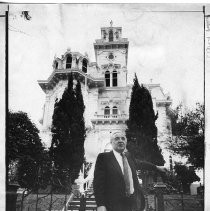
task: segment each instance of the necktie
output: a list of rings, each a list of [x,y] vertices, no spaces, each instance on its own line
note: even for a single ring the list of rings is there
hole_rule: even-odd
[[[126,195],[129,196],[133,193],[133,185],[132,172],[130,166],[129,166],[127,158],[124,153],[121,153],[122,158],[123,162],[124,178],[125,183],[126,187]]]

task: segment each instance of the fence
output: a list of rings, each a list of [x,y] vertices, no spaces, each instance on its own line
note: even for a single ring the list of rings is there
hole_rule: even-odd
[[[160,196],[161,195],[148,195],[144,198],[146,198],[146,211],[191,211],[203,211],[204,209],[204,201],[203,197],[196,195],[197,196],[187,195],[175,194],[173,195],[162,195],[162,199]]]

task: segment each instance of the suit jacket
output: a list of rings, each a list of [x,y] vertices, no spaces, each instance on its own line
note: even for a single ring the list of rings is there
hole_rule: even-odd
[[[97,158],[94,174],[93,187],[97,206],[103,206],[108,207],[112,205],[121,201],[126,198],[125,184],[123,174],[119,164],[114,155],[113,151],[106,153],[100,153]],[[145,199],[138,181],[136,170],[138,169],[157,170],[156,166],[150,163],[133,159],[129,153],[125,153],[132,172],[134,187],[134,199],[133,210],[143,210],[145,206]]]

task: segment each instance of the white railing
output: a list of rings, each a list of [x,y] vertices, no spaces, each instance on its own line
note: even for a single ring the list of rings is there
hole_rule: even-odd
[[[93,182],[93,178],[92,180],[90,180],[85,183],[84,182],[85,187],[85,191],[88,191],[90,188]]]
[[[94,173],[95,166],[95,162],[94,162],[91,167],[88,173],[88,176],[84,179],[85,191],[87,191],[91,186],[93,181]]]
[[[123,118],[127,118],[128,116],[125,114],[116,114],[104,115],[100,115],[96,114],[95,116],[99,119],[111,119],[109,118],[114,119],[120,118],[119,119]]]

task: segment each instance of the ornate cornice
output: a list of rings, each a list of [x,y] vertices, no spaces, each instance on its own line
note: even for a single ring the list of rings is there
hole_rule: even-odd
[[[87,80],[87,86],[92,87],[103,87],[104,85],[104,78],[95,78],[85,73],[79,69],[77,68],[73,68],[71,69],[58,69],[54,70],[50,76],[47,80],[38,80],[38,83],[42,89],[45,93],[50,90],[53,89],[60,80],[67,80],[68,76],[68,74],[73,73],[75,77],[77,77],[81,82],[85,83],[85,77]]]

